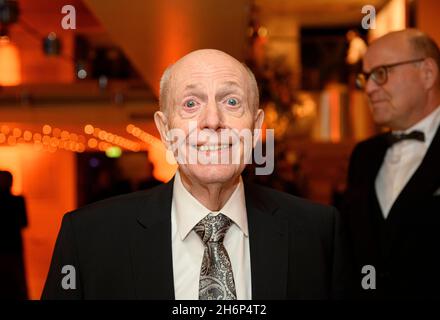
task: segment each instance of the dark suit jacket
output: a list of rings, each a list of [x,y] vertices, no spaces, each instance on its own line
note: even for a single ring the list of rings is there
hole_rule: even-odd
[[[439,252],[440,240],[440,197],[434,195],[440,187],[440,131],[438,130],[421,164],[397,198],[386,220],[383,217],[375,191],[375,180],[387,150],[386,134],[379,135],[357,145],[352,154],[349,169],[347,194],[343,217],[346,223],[356,267],[357,274],[361,276],[361,268],[365,265],[373,265],[376,269],[376,290],[365,291],[359,287],[360,293],[363,297],[372,298],[431,297],[440,297],[440,256]]]
[[[65,215],[55,247],[50,269],[42,296],[43,299],[174,299],[171,230],[171,208],[173,185],[172,181],[151,189],[102,201]],[[346,292],[349,267],[346,261],[339,214],[335,209],[313,203],[273,190],[245,183],[245,192],[250,239],[252,299],[323,299],[343,297]],[[77,290],[64,290],[60,284],[64,275],[61,271],[64,265],[72,265],[76,267]]]

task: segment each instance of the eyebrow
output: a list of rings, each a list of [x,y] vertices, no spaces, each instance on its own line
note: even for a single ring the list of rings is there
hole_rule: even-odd
[[[185,86],[184,91],[188,91],[197,89],[201,89],[202,86],[199,84],[189,84]]]
[[[216,94],[216,99],[220,99],[229,94],[232,92],[243,93],[243,90],[241,86],[235,81],[225,81],[220,87],[220,88]],[[187,84],[182,92],[183,97],[184,96],[190,94],[197,95],[195,96],[199,96],[202,98],[206,98],[206,94],[204,93],[203,86],[200,84]]]
[[[242,88],[237,82],[233,81],[228,81],[223,84],[222,85],[216,95],[217,100],[218,99],[223,97],[231,93],[231,92],[235,92],[243,94],[243,90]]]
[[[198,84],[187,84],[182,92],[182,96],[185,96],[189,94],[201,97],[202,98],[206,98],[206,94],[203,91],[202,85]]]

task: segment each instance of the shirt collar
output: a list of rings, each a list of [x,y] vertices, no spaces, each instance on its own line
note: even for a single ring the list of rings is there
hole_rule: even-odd
[[[440,124],[440,106],[439,106],[426,117],[408,129],[401,131],[393,131],[393,133],[404,133],[406,134],[416,130],[424,133],[425,137],[425,144],[429,146],[431,143],[437,130]]]
[[[175,175],[173,189],[173,204],[176,211],[176,226],[182,242],[192,230],[197,223],[210,213],[216,214],[221,212],[228,217],[239,227],[246,237],[248,236],[248,227],[246,210],[244,189],[241,176],[238,185],[222,209],[214,212],[208,209],[199,202],[184,186],[181,180],[179,170],[177,170]]]

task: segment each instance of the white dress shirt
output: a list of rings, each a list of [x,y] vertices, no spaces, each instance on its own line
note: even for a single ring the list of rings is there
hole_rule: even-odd
[[[403,189],[422,162],[440,124],[440,105],[425,118],[410,128],[404,131],[393,131],[397,133],[409,133],[415,130],[424,132],[425,137],[425,141],[411,140],[404,140],[395,144],[387,150],[384,160],[376,178],[375,185],[376,192],[378,199],[384,218],[387,218],[390,211],[394,203]]]
[[[224,245],[228,253],[231,262],[236,290],[238,300],[251,300],[251,273],[249,243],[248,226],[243,183],[241,177],[238,186],[224,206],[219,212],[213,212],[205,207],[189,193],[182,183],[179,171],[175,174],[172,204],[172,243],[173,269],[175,296],[176,300],[197,300],[199,292],[199,282],[202,260],[204,252],[204,244],[192,228],[209,213],[217,214],[221,213],[230,218],[233,222],[224,239]]]

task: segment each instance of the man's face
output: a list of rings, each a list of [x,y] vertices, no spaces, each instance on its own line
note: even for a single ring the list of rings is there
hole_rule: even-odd
[[[410,63],[392,67],[387,69],[388,79],[386,83],[382,85],[378,85],[370,78],[367,83],[365,89],[368,96],[374,121],[380,125],[386,126],[396,130],[405,130],[415,123],[420,109],[426,101],[425,90],[421,81],[421,74],[417,63]],[[408,42],[405,38],[398,36],[380,39],[369,48],[364,58],[363,66],[364,72],[370,72],[378,66],[390,64],[422,58],[414,53]]]
[[[180,171],[183,178],[202,185],[227,183],[235,180],[241,173],[245,166],[243,159],[245,144],[243,139],[239,139],[237,134],[247,129],[252,133],[254,128],[261,128],[263,116],[261,109],[257,113],[250,104],[249,89],[249,77],[243,66],[237,61],[221,52],[213,51],[197,51],[182,59],[173,67],[170,85],[167,110],[160,118],[166,117],[168,133],[177,130],[184,133],[185,140],[179,144],[177,150],[184,159],[183,163],[178,159]],[[240,161],[232,161],[232,152],[238,152]],[[222,134],[231,135],[237,139],[222,139]],[[192,162],[189,158],[191,154],[196,157],[196,163]],[[231,160],[226,163],[219,163],[222,158]]]

